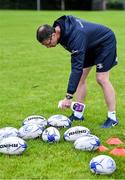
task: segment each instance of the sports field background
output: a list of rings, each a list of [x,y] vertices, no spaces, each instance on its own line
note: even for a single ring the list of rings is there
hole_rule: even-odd
[[[119,65],[112,69],[110,78],[116,90],[117,100],[117,115],[120,122],[119,126],[112,129],[100,129],[100,126],[106,118],[107,114],[107,110],[101,89],[97,84],[95,80],[95,67],[92,71],[88,78],[88,92],[85,104],[86,104],[85,118],[85,122],[73,122],[73,125],[82,125],[88,127],[92,133],[99,137],[103,145],[107,146],[111,150],[116,146],[110,146],[106,144],[106,140],[112,136],[116,136],[121,139],[124,143],[121,147],[125,147],[125,67],[125,28],[125,11],[95,11],[91,12],[83,11],[45,11],[41,12],[33,11],[0,11],[0,127],[11,126],[18,128],[21,127],[23,119],[30,115],[36,114],[45,116],[47,118],[55,114],[63,114],[68,116],[71,112],[70,110],[62,111],[57,108],[58,101],[64,97],[65,95],[70,69],[70,54],[60,46],[53,49],[48,49],[40,45],[36,40],[35,36],[37,27],[40,25],[45,23],[52,24],[55,19],[64,14],[71,14],[94,22],[103,24],[113,29],[116,35],[118,43],[118,51]],[[72,143],[65,142],[63,139],[63,134],[66,129],[61,129],[61,141],[57,144],[50,144],[42,142],[40,139],[27,141],[28,147],[24,154],[19,156],[12,156],[0,154],[0,179],[31,179],[35,178],[42,179],[124,179],[125,165],[125,157],[121,158],[121,157],[112,156],[117,165],[117,170],[110,176],[96,176],[91,173],[89,169],[89,161],[95,156],[101,154],[108,154],[108,152],[104,153],[90,152],[83,152],[75,150]]]

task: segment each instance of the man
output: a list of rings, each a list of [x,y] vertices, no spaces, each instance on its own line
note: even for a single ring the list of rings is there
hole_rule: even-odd
[[[101,87],[103,91],[105,100],[108,110],[108,116],[106,120],[102,126],[102,128],[108,128],[114,126],[118,124],[118,120],[116,117],[116,113],[115,108],[116,110],[115,93],[114,89],[109,79],[109,72],[111,68],[117,64],[116,51],[116,41],[115,36],[111,29],[101,25],[88,22],[84,20],[71,16],[62,16],[54,22],[53,26],[45,25],[40,26],[37,30],[37,39],[40,43],[48,48],[55,47],[59,43],[66,49],[71,52],[71,73],[69,79],[66,96],[61,102],[61,108],[63,109],[71,107],[72,99],[75,92],[76,94],[76,100],[80,103],[76,104],[81,106],[84,101],[86,94],[86,79],[92,67],[96,64],[96,78],[97,82]],[[71,120],[84,120],[83,113],[85,105],[83,104],[83,109],[80,111],[76,109],[70,117]]]

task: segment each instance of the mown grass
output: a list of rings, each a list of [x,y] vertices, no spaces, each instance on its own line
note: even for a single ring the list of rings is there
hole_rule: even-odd
[[[39,12],[33,11],[0,11],[0,127],[11,126],[19,128],[24,118],[30,115],[35,114],[43,115],[47,118],[54,114],[63,114],[68,116],[71,112],[70,110],[62,111],[57,108],[58,101],[64,97],[65,95],[70,69],[70,54],[64,50],[61,46],[53,49],[48,49],[40,46],[35,39],[36,28],[42,24],[48,23],[52,24],[55,19],[64,14],[71,14],[94,22],[103,24],[113,29],[116,35],[118,43],[118,49],[119,65],[111,70],[111,80],[116,90],[117,100],[117,115],[120,121],[120,125],[112,129],[100,129],[100,127],[107,115],[107,110],[100,87],[95,83],[95,67],[88,78],[88,93],[86,101],[85,122],[74,122],[73,125],[82,125],[90,128],[91,132],[99,137],[102,144],[106,146],[111,150],[115,146],[110,146],[105,143],[107,139],[113,136],[118,136],[125,144],[125,125],[124,121],[125,117],[125,102],[124,104],[125,90],[124,69],[125,65],[124,42],[125,32],[124,28],[125,24],[125,11],[99,11],[95,12],[75,11],[43,11]],[[96,176],[91,173],[89,169],[89,163],[91,159],[100,153],[94,152],[86,152],[76,151],[71,143],[64,142],[63,136],[65,129],[61,129],[61,141],[57,144],[47,144],[41,141],[41,139],[27,141],[28,148],[24,154],[20,156],[11,156],[0,154],[0,179],[31,179],[35,178],[42,179],[124,179],[124,170],[125,158],[112,156],[116,162],[117,166],[117,170],[110,176]],[[100,154],[109,154],[107,152]],[[125,147],[124,143],[121,147]]]

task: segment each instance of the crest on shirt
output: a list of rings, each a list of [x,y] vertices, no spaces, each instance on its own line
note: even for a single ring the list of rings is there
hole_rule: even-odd
[[[71,53],[72,55],[78,52],[78,50],[72,50]]]

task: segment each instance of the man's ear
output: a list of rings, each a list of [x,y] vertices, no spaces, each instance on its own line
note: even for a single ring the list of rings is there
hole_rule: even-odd
[[[52,36],[55,37],[56,35],[55,31],[53,34],[52,32]]]

